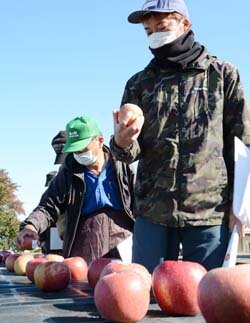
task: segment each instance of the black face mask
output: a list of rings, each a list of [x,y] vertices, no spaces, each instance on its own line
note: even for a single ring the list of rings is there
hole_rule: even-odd
[[[155,58],[155,63],[164,68],[171,67],[176,67],[184,69],[189,65],[194,63],[202,54],[206,53],[206,49],[202,45],[195,41],[194,34],[192,30],[188,30],[174,41],[163,46],[155,49],[150,49]]]

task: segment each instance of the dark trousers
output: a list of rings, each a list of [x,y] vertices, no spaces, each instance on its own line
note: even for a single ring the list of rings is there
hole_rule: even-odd
[[[177,228],[171,228],[158,224],[153,223],[139,216],[136,220],[134,228],[133,243],[133,255],[132,260],[143,265],[151,272],[162,260],[177,260],[180,254],[180,243],[182,246],[182,259],[185,261],[197,262],[204,266],[207,270],[222,266],[228,244],[229,232],[227,225],[215,226],[205,226]]]

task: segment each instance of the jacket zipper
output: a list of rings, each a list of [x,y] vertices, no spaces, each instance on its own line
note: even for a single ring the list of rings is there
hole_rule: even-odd
[[[129,217],[133,219],[132,213],[131,210],[128,210],[125,204],[124,199],[122,192],[121,184],[118,177],[118,173],[117,168],[114,161],[113,162],[113,166],[115,170],[116,177],[119,189],[119,191],[121,198],[123,206],[124,209],[126,213]],[[113,161],[113,158],[112,159]]]
[[[179,140],[178,145],[178,149],[179,157],[177,167],[177,177],[176,175],[178,192],[177,198],[177,202],[178,210],[177,209],[178,215],[178,224],[183,227],[182,222],[183,222],[180,217],[180,212],[181,200],[180,196],[181,192],[181,181],[180,176],[181,172],[182,156],[182,125],[183,127],[182,120],[182,115],[181,117],[182,111],[182,107],[181,92],[182,80],[180,75],[180,77],[178,87],[178,138]]]
[[[84,198],[83,197],[86,191],[86,186],[85,182],[82,177],[78,176],[74,174],[74,176],[75,176],[81,180],[84,186],[83,191],[80,192],[81,196],[80,206],[77,219],[76,224],[74,228],[73,237],[71,241],[71,244],[70,244],[68,249],[67,256],[69,256],[71,252],[72,248],[75,238],[77,229],[79,222],[80,217],[81,215],[81,211],[83,203]]]

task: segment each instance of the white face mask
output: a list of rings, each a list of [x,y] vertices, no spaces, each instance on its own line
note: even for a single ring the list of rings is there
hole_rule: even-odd
[[[177,33],[181,25],[182,20],[180,22],[176,29],[174,30],[169,31],[165,32],[155,32],[148,36],[149,44],[149,45],[151,49],[155,49],[163,46],[167,44],[172,42],[178,38]]]
[[[94,156],[92,152],[93,151],[88,151],[84,152],[80,154],[76,154],[74,153],[73,155],[75,159],[79,164],[83,165],[88,166],[92,164],[97,160],[97,156]]]

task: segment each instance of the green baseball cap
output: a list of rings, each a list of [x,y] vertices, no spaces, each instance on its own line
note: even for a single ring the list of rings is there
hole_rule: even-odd
[[[80,116],[82,117],[77,117],[69,122],[66,126],[66,130],[67,140],[64,146],[62,151],[63,153],[76,152],[86,148],[91,141],[93,137],[101,134],[101,132],[97,124],[91,117],[85,116]]]

